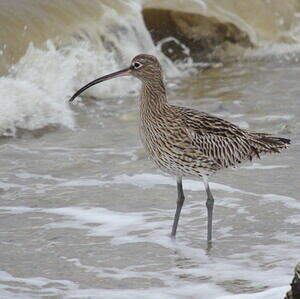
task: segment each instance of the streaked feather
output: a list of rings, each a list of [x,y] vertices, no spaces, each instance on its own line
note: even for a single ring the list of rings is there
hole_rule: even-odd
[[[265,133],[258,133],[243,129],[225,120],[200,111],[168,104],[160,65],[155,57],[147,55],[139,55],[136,59],[144,64],[144,70],[136,75],[142,82],[142,88],[140,104],[140,133],[142,141],[149,156],[154,163],[164,171],[179,176],[195,176],[208,175],[224,168],[233,167],[244,161],[251,160],[255,157],[259,158],[262,153],[277,153],[286,148],[290,141],[287,139],[275,137]]]

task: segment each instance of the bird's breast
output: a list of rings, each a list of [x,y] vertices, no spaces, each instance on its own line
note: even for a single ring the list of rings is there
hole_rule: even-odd
[[[163,124],[148,123],[147,121],[141,119],[140,126],[140,137],[146,151],[150,159],[154,162],[161,168],[167,168],[172,167],[177,164],[183,162],[188,162],[194,159],[194,155],[193,154],[194,150],[190,140],[187,134],[183,131],[178,129],[174,129],[174,127]]]

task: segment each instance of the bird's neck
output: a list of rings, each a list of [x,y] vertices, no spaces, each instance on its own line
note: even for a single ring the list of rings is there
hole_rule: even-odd
[[[158,81],[147,82],[143,82],[142,85],[140,104],[141,108],[148,109],[154,108],[156,109],[164,106],[167,105],[167,101],[165,88],[164,84],[162,80],[156,80]]]

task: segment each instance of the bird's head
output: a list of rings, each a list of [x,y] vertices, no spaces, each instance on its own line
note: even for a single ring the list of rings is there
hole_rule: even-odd
[[[144,82],[152,81],[156,79],[161,79],[162,77],[162,70],[160,64],[158,60],[155,56],[144,54],[140,54],[133,58],[130,68],[131,70],[131,74],[139,79]]]
[[[87,84],[80,89],[71,97],[70,101],[72,101],[78,96],[85,90],[96,84],[118,77],[125,76],[133,76],[139,79],[144,83],[151,83],[155,84],[156,81],[162,81],[162,70],[158,60],[155,56],[150,55],[146,54],[141,54],[134,57],[129,67],[119,71],[103,76]]]

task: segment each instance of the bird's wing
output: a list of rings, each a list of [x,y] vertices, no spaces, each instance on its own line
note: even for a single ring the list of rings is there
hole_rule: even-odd
[[[243,161],[244,160],[251,160],[253,156],[258,156],[256,149],[251,143],[251,133],[246,130],[241,129],[233,124],[220,118],[196,110],[178,107],[178,111],[183,121],[182,123],[191,139],[193,145],[198,149],[199,153],[208,157],[212,160],[216,162],[222,167],[234,166]]]

